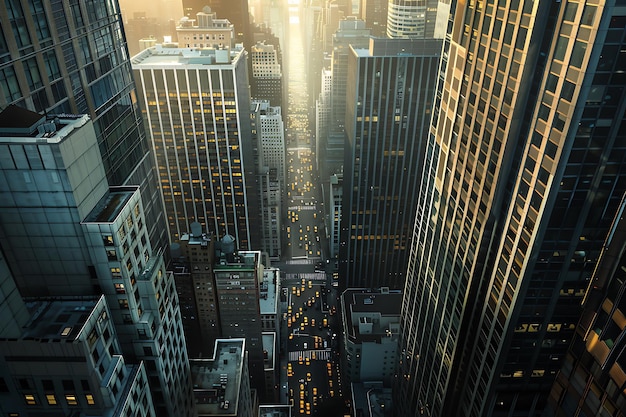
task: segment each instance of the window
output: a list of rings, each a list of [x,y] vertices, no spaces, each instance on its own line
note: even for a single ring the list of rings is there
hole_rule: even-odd
[[[9,103],[20,98],[21,94],[19,85],[14,68],[12,66],[8,66],[5,68],[0,70],[0,86],[3,89],[6,101]]]
[[[88,405],[95,405],[95,401],[93,395],[89,393],[85,394],[85,399]]]
[[[24,394],[24,399],[27,405],[37,405],[37,401],[35,395],[33,394]]]
[[[75,394],[66,394],[65,397],[66,401],[68,405],[78,405],[78,402]]]
[[[46,394],[46,398],[48,405],[57,405],[57,400],[54,394]]]

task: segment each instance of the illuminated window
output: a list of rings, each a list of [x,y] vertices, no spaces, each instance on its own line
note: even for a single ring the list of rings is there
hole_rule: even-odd
[[[37,405],[37,402],[34,394],[24,394],[24,399],[27,405]]]
[[[85,398],[88,405],[95,405],[95,401],[93,395],[91,394],[85,394]]]
[[[46,394],[46,399],[48,404],[51,405],[57,405],[57,400],[54,394]]]
[[[66,394],[65,397],[66,400],[68,405],[78,405],[76,395],[72,394]]]

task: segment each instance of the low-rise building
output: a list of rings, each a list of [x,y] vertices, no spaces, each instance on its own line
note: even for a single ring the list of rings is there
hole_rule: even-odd
[[[379,290],[357,289],[346,289],[341,296],[342,322],[344,335],[342,352],[342,367],[344,375],[348,382],[382,381],[385,385],[390,386],[395,370],[398,342],[400,310],[402,303],[402,293],[398,290],[391,291],[387,287]]]
[[[246,344],[245,339],[232,338],[234,339],[218,339],[215,344],[213,359],[190,359],[194,395],[199,417],[218,416],[257,417],[255,402],[252,397],[248,371]]]
[[[143,362],[128,364],[122,352],[121,346],[105,297],[64,300],[39,300],[26,303],[31,314],[19,337],[0,338],[0,415],[12,416],[73,415],[107,416],[114,417],[131,415],[140,417],[155,416],[146,370]],[[2,317],[8,321],[13,318]]]

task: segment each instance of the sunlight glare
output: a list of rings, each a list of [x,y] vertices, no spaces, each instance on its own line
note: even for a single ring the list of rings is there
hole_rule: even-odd
[[[289,19],[289,23],[292,24],[299,24],[299,17],[297,16],[290,16]]]

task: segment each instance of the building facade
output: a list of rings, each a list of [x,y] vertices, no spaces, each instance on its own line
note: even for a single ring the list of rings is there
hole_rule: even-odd
[[[576,333],[563,361],[563,365],[557,376],[549,397],[550,410],[558,417],[563,417],[575,415],[620,416],[626,415],[626,399],[621,388],[626,380],[626,365],[623,351],[624,343],[626,300],[624,296],[626,249],[626,223],[622,215],[626,206],[623,199],[604,245],[597,266],[589,282],[584,299],[584,310],[576,329]]]
[[[348,66],[345,127],[346,133],[343,179],[343,197],[339,254],[341,282],[347,287],[375,288],[385,286],[400,290],[404,283],[410,235],[413,225],[429,123],[432,111],[442,42],[435,40],[371,39],[368,49],[352,49]]]
[[[246,63],[246,52],[240,45],[229,53],[227,50],[199,50],[159,46],[142,52],[133,58],[133,68],[139,91],[139,96],[143,103],[150,139],[158,166],[160,187],[168,221],[170,240],[175,242],[186,232],[190,223],[199,222],[205,230],[219,238],[228,234],[233,235],[244,249],[261,247],[259,231],[252,227],[258,220],[258,200],[250,122],[250,101]]]
[[[278,51],[274,45],[258,42],[250,48],[250,56],[252,72],[251,80],[251,95],[253,99],[260,100],[268,100],[273,107],[281,107],[283,99],[283,78],[281,64],[279,60]]]
[[[186,16],[181,19],[176,28],[177,42],[179,47],[188,48],[202,48],[225,49],[229,50],[235,46],[235,40],[234,27],[228,19],[218,18],[215,12],[213,12],[209,6],[205,6],[202,10],[195,14],[195,21]]]
[[[179,304],[173,274],[166,271],[163,255],[152,250],[147,234],[146,221],[138,187],[112,187],[98,202],[81,223],[100,291],[106,296],[120,341],[122,351],[126,356],[144,361],[156,414],[166,416],[195,415],[195,406],[192,401],[191,378]]]
[[[425,179],[420,193],[404,297],[399,371],[399,415],[409,416],[421,412],[433,416],[540,416],[545,408],[549,392],[574,332],[581,312],[580,304],[626,186],[626,167],[621,156],[626,145],[623,62],[625,9],[612,2],[524,2],[507,4],[458,3],[451,24],[435,112],[427,149]]]
[[[248,49],[251,45],[251,27],[249,17],[248,4],[248,0],[238,0],[234,1],[222,0],[183,0],[182,5],[185,16],[192,17],[203,10],[205,6],[209,6],[214,13],[221,18],[228,19],[233,25],[235,32],[235,41],[238,43],[244,43]]]

